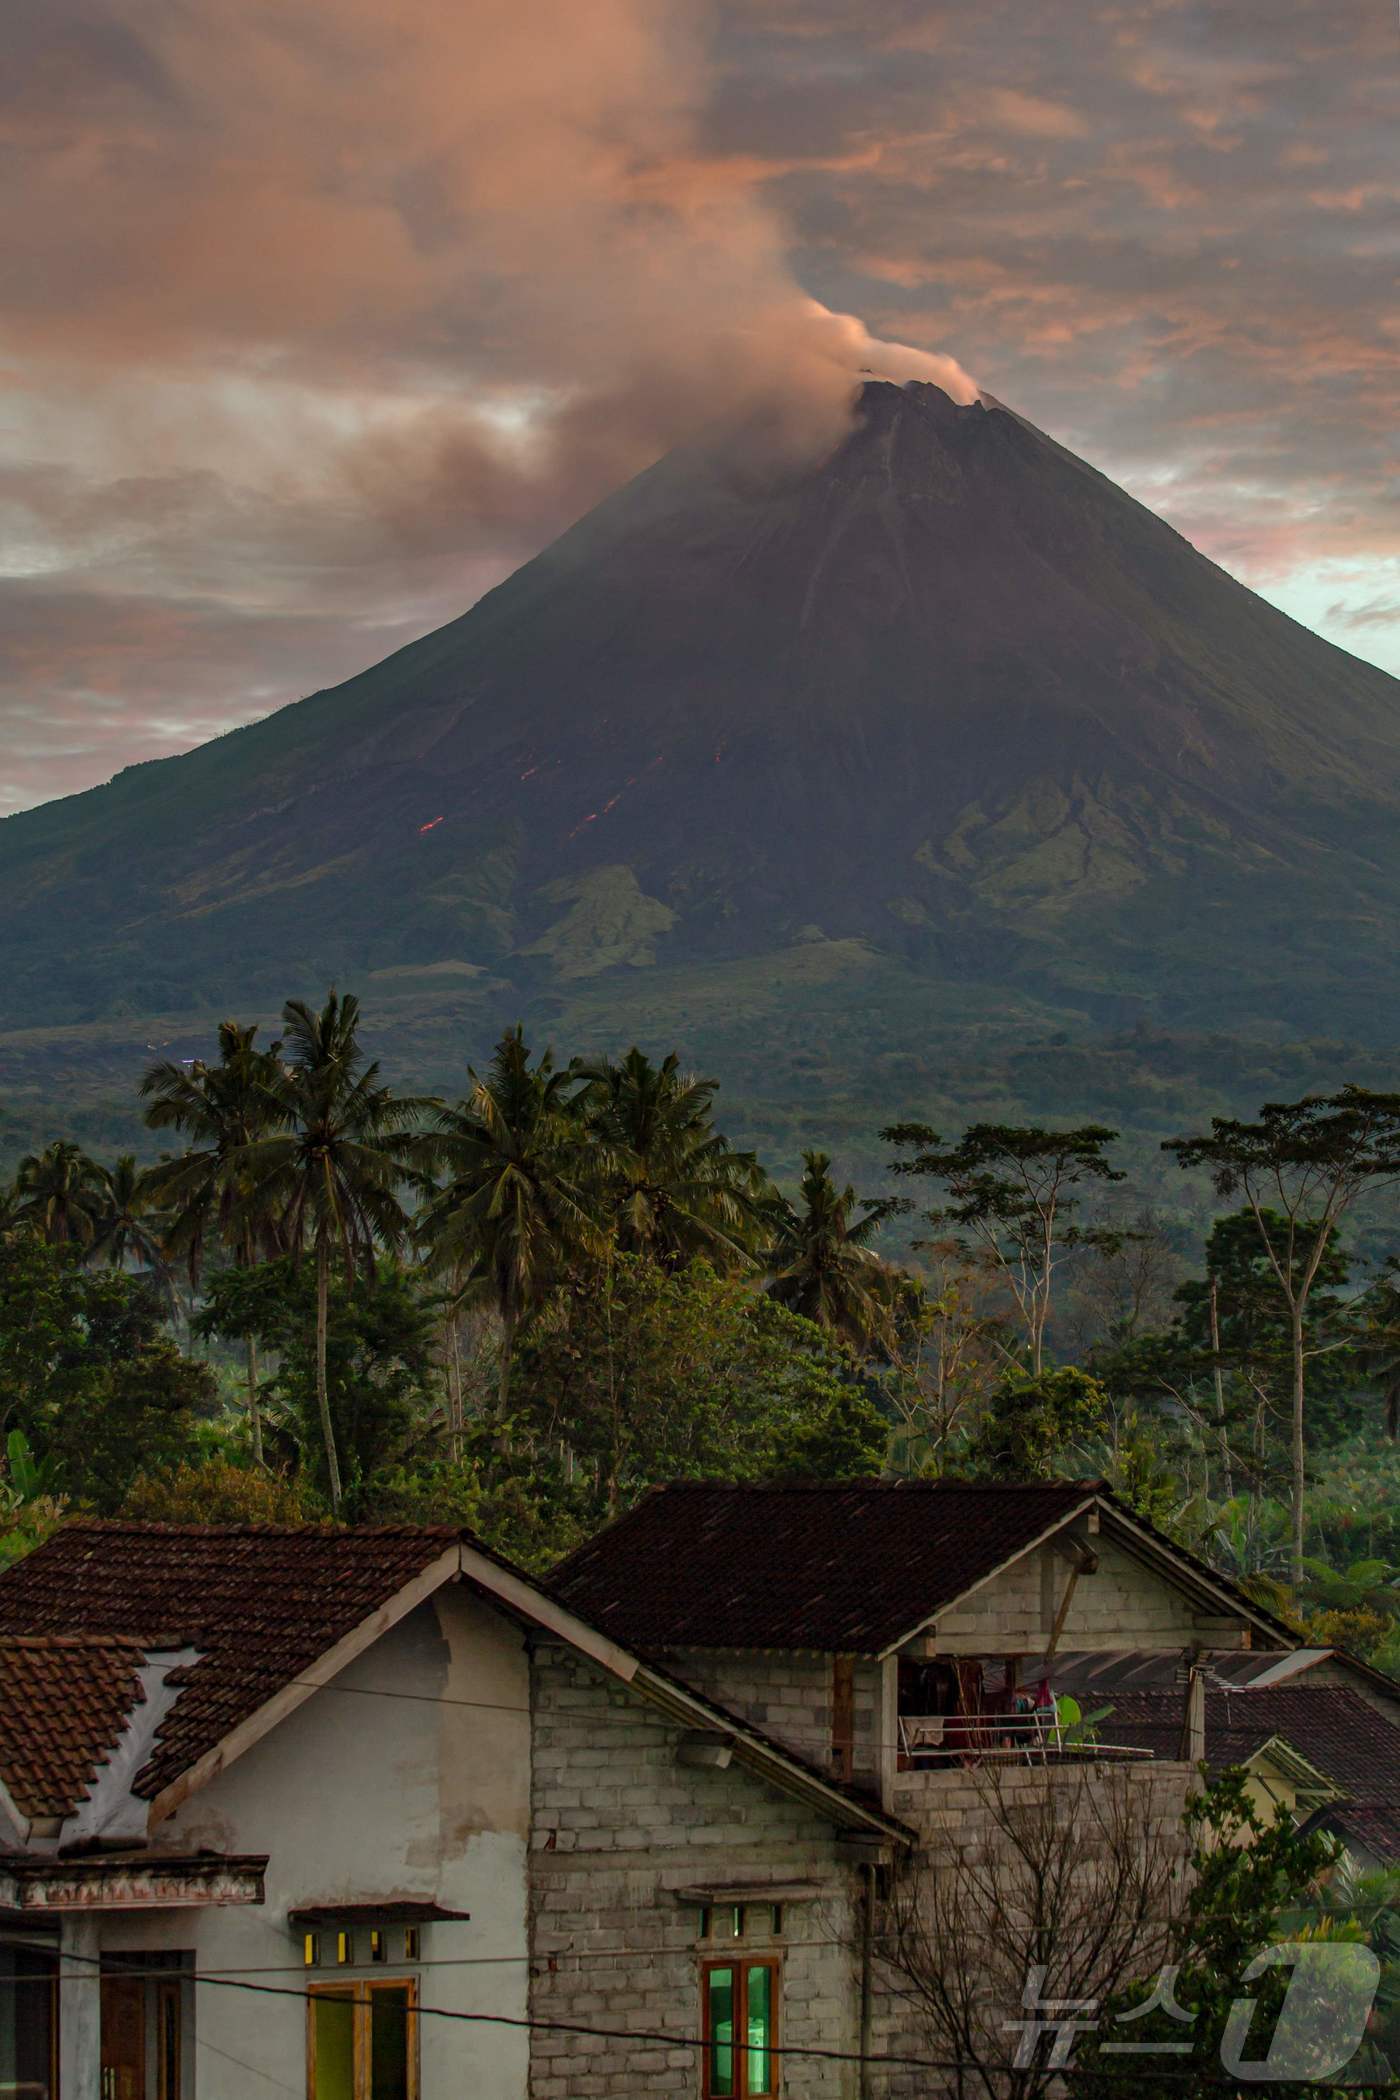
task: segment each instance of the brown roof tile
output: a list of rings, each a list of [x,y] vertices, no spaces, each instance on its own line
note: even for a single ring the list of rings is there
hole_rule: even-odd
[[[679,1483],[654,1491],[626,1515],[570,1556],[552,1574],[549,1587],[561,1601],[626,1646],[646,1652],[685,1647],[796,1648],[877,1655],[1102,1493],[1098,1482],[1049,1482],[1018,1486],[866,1481],[817,1487]]]
[[[21,1815],[34,1818],[65,1817],[87,1798],[98,1771],[123,1732],[127,1717],[145,1698],[137,1673],[144,1656],[138,1643],[106,1636],[64,1634],[35,1637],[0,1636],[0,1776]]]
[[[1400,1805],[1400,1727],[1384,1718],[1359,1692],[1339,1684],[1288,1685],[1207,1692],[1206,1710],[1207,1761],[1215,1768],[1250,1757],[1274,1736],[1281,1737],[1318,1770],[1360,1803]],[[1164,1745],[1179,1741],[1184,1699],[1184,1689],[1128,1690],[1081,1694],[1081,1699],[1113,1708],[1103,1730],[1117,1741],[1149,1747],[1164,1755]]]
[[[464,1536],[452,1527],[358,1529],[170,1526],[82,1520],[65,1525],[40,1548],[0,1574],[0,1633],[118,1636],[144,1649],[189,1645],[201,1650],[198,1662],[172,1672],[167,1683],[183,1689],[156,1736],[154,1755],[136,1779],[136,1792],[150,1799]]]

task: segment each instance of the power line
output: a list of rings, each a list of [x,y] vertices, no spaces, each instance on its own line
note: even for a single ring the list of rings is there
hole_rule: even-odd
[[[749,2046],[742,2040],[720,2044],[711,2038],[653,2030],[603,2028],[580,2022],[555,2021],[493,2012],[477,2012],[419,2004],[411,2008],[413,2018],[437,2018],[463,2024],[492,2024],[519,2030],[572,2034],[580,2037],[713,2052],[720,2048]],[[841,2051],[815,2045],[765,2044],[767,2055],[881,2067],[1007,2075],[1026,2066],[975,2063],[900,2054]],[[314,2003],[324,1993],[245,1981],[225,1972],[183,1971],[165,1967],[143,1971],[122,1966],[117,1972],[126,1980],[170,1979]],[[1220,2089],[1237,2095],[1240,2078],[1207,2076],[1196,2070],[1153,2068],[1151,2078],[1178,2083],[1190,2082],[1193,2091]],[[1056,2072],[1059,2077],[1091,2077],[1111,2081],[1120,2076],[1140,2084],[1142,2070],[1065,2065]],[[96,1979],[58,1972],[57,1983],[99,1980],[103,1957],[64,1952],[62,1961],[82,1963],[100,1972]],[[1313,2092],[1355,2092],[1355,2081],[1308,2081]],[[1367,2094],[1400,2092],[1400,2079],[1366,2080],[1363,2089]],[[1054,2032],[1053,2023],[1046,2023],[1046,2034]]]
[[[636,1715],[604,1709],[592,1711],[561,1709],[556,1712],[529,1706],[368,1686],[358,1686],[293,1678],[288,1684],[312,1691],[328,1691],[343,1695],[373,1697],[515,1715],[553,1724],[579,1718],[591,1724],[598,1720],[612,1725],[637,1726]],[[801,1743],[831,1750],[831,1738],[827,1734],[797,1731],[781,1736],[766,1736],[763,1724],[748,1721],[744,1716],[715,1708],[719,1723],[762,1735],[766,1745],[781,1751]],[[969,1744],[960,1748],[949,1744],[942,1747],[950,1759],[982,1759],[999,1755],[1021,1756],[1024,1747],[1014,1744],[1006,1751]],[[991,1734],[1002,1733],[1016,1733],[1016,1727],[994,1713],[949,1718],[970,1720]],[[1137,1746],[1102,1744],[1082,1746],[1124,1753],[1124,1762],[1157,1762],[1154,1754]],[[899,1739],[858,1733],[853,1747],[877,1750],[904,1749]],[[1056,1748],[1053,1744],[1033,1742],[1028,1731],[1024,1752],[1029,1762],[1032,1750]],[[708,1695],[692,1686],[681,1686],[699,1699],[708,1701]],[[921,1746],[918,1755],[937,1751],[940,1746]],[[818,1773],[825,1780],[829,1775]]]

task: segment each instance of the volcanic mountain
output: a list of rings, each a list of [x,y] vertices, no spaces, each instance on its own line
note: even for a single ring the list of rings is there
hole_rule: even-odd
[[[701,449],[671,455],[604,502],[464,616],[357,677],[205,746],[0,823],[0,982],[10,1031],[116,1025],[139,1042],[143,1016],[169,1029],[338,984],[395,1000],[409,1028],[436,1011],[464,1060],[498,1021],[527,1013],[562,1039],[673,1041],[710,1064],[818,1034],[827,1077],[842,1089],[875,1045],[914,1092],[935,1019],[954,1049],[995,1012],[1024,1043],[1117,1028],[1393,1040],[1400,1017],[1392,928],[1400,893],[1400,684],[1301,628],[1235,582],[1100,474],[990,398],[961,408],[933,385],[870,382],[835,454],[799,470],[744,470]]]

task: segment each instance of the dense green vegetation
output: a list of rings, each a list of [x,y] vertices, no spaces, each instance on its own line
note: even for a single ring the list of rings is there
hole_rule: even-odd
[[[358,1002],[334,995],[318,1010],[290,1001],[278,1035],[226,1022],[206,1058],[149,1063],[138,1108],[159,1158],[98,1163],[70,1137],[24,1157],[0,1203],[0,1428],[9,1440],[0,1518],[6,1551],[21,1550],[66,1508],[191,1518],[453,1519],[540,1566],[660,1479],[683,1476],[838,1478],[860,1473],[1102,1474],[1133,1504],[1298,1619],[1314,1637],[1400,1668],[1400,1267],[1383,1252],[1400,1212],[1400,1100],[1351,1087],[1183,1136],[1163,1164],[1219,1214],[1195,1240],[1138,1185],[1109,1126],[977,1123],[948,1139],[927,1124],[891,1123],[880,1136],[895,1197],[861,1198],[815,1147],[796,1176],[774,1174],[718,1127],[715,1086],[669,1056],[561,1060],[512,1029],[454,1096],[401,1095],[365,1051]]]

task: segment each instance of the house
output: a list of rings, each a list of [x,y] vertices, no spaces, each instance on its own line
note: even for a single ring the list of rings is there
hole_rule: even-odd
[[[1228,1581],[1133,1515],[1098,1481],[1014,1485],[867,1481],[834,1486],[739,1486],[688,1482],[659,1489],[573,1554],[552,1576],[552,1593],[616,1640],[660,1662],[844,1779],[866,1786],[885,1808],[906,1816],[947,1763],[992,1733],[1006,1737],[1005,1750],[1038,1736],[1059,1676],[1057,1656],[1145,1651],[1177,1661],[1184,1652],[1286,1650],[1290,1631]]]
[[[1373,1710],[1395,1726],[1400,1726],[1400,1682],[1342,1649],[1297,1647],[1279,1651],[1260,1649],[1203,1650],[1198,1659],[1215,1685],[1234,1690],[1277,1688],[1289,1685],[1344,1686],[1356,1692]],[[1096,1703],[1114,1691],[1161,1689],[1174,1681],[1170,1660],[1157,1650],[1075,1652],[1061,1648],[1057,1665],[1058,1676]]]
[[[1351,1684],[1319,1681],[1301,1673],[1282,1682],[1224,1683],[1206,1690],[1204,1761],[1214,1770],[1235,1765],[1245,1770],[1257,1807],[1267,1817],[1282,1807],[1299,1823],[1333,1830],[1360,1865],[1400,1865],[1400,1728]],[[1084,1690],[1085,1699],[1108,1711],[1103,1729],[1116,1740],[1152,1750],[1154,1756],[1171,1755],[1180,1738],[1180,1696],[1167,1686],[1138,1686]]]
[[[1192,1773],[1173,1745],[1078,1740],[1055,1699],[1060,1655],[1148,1654],[1176,1670],[1185,1656],[1285,1654],[1287,1629],[1088,1482],[1007,1488],[875,1483],[817,1488],[682,1486],[659,1490],[538,1583],[455,1529],[291,1530],[73,1523],[0,1578],[0,1974],[0,2085],[75,2100],[220,2100],[288,2090],[324,2100],[541,2100],[674,2094],[700,2100],[889,2100],[906,2087],[858,2059],[918,2050],[875,1954],[880,1905],[935,1832],[986,1843],[978,1773],[995,1769],[1030,1799],[1067,1765],[1135,1790],[1155,1829],[1173,1827]]]
[[[885,1954],[883,1887],[891,1875],[917,1876],[932,1859],[951,1870],[1005,1842],[1006,1818],[1066,1807],[1069,1850],[1092,1850],[1095,1822],[1122,1818],[1163,1846],[1185,1851],[1180,1816],[1196,1774],[1180,1751],[1075,1741],[1055,1703],[1057,1651],[1149,1650],[1179,1663],[1202,1650],[1284,1650],[1289,1631],[1225,1580],[1152,1530],[1095,1481],[996,1486],[868,1481],[828,1486],[678,1484],[656,1490],[553,1571],[551,1591],[579,1615],[868,1797],[914,1834],[909,1848],[869,1867],[875,1930],[863,1943],[863,2054],[889,2059],[887,2068],[845,2081],[803,2062],[798,2091],[922,2098],[946,2084],[919,2066],[932,2047],[906,1984]],[[574,2018],[587,1980],[564,1974],[539,1979],[534,2005]],[[612,1863],[587,1831],[570,1859],[580,1904],[592,1877]],[[649,1848],[636,1841],[636,1900],[645,1905]],[[622,2080],[607,2091],[641,2096],[645,2083]],[[698,2092],[677,2075],[664,2092]],[[1003,2012],[1015,2016],[1023,1976]],[[747,2100],[759,2088],[738,2086],[732,2100]]]
[[[887,1813],[603,1634],[455,1529],[281,1530],[73,1522],[0,1580],[0,2089],[79,2100],[218,2100],[304,2090],[316,2100],[500,2100],[607,2089],[616,2057],[587,2035],[533,2028],[532,1946],[547,1977],[569,1972],[579,2023],[675,2032],[676,2051],[629,2042],[628,2075],[647,2080],[673,2057],[691,2082],[702,1990],[714,2021],[741,2017],[757,2051],[776,2031],[780,1961],[787,2039],[858,2037],[857,1988],[847,1947],[793,1929],[818,1904],[849,1940],[863,1845],[898,1846],[907,1836]],[[609,1847],[612,1876],[571,1874],[579,1842]],[[684,1952],[675,1970],[648,1973],[649,1936]],[[632,1915],[639,1848],[650,1853],[644,1919]]]

